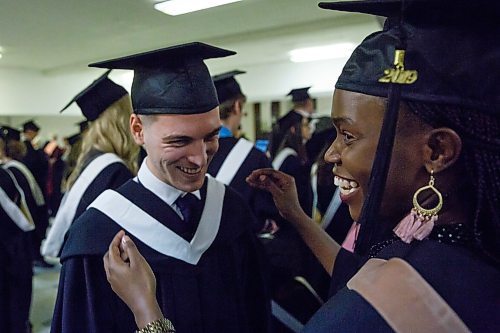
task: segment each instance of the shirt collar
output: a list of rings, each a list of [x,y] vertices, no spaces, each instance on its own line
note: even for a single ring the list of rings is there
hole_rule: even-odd
[[[304,110],[300,109],[294,109],[294,113],[295,112],[299,114],[304,117],[309,118],[311,117],[311,114]]]
[[[180,196],[184,196],[187,192],[182,191],[162,181],[155,176],[151,171],[146,162],[148,157],[146,157],[143,162],[138,172],[137,178],[142,185],[151,191],[161,199],[169,205],[172,206],[177,198]],[[197,191],[191,192],[196,198],[201,199],[201,195],[199,190],[195,190]]]
[[[222,125],[219,134],[219,138],[222,138],[233,137],[233,135],[230,129]]]

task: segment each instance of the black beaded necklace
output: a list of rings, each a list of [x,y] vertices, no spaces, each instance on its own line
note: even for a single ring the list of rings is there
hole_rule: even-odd
[[[428,238],[429,239],[445,244],[456,245],[470,247],[472,242],[472,233],[463,223],[454,224],[440,225],[434,227]],[[368,258],[373,258],[377,256],[384,248],[390,245],[396,241],[400,240],[399,237],[392,233],[391,237],[372,246],[369,251]]]

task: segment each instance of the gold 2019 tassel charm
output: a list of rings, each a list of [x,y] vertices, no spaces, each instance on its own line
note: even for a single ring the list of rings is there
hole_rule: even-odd
[[[410,84],[414,83],[418,79],[418,74],[416,70],[404,70],[404,62],[405,50],[395,50],[394,64],[395,68],[391,68],[384,70],[384,75],[377,82],[387,83]]]

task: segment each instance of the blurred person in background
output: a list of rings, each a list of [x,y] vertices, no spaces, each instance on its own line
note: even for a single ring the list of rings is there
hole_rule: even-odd
[[[58,257],[64,242],[66,233],[72,224],[87,208],[94,199],[106,189],[117,188],[136,174],[137,168],[137,156],[139,148],[133,140],[129,127],[129,118],[132,112],[130,96],[125,89],[108,78],[109,72],[107,71],[70,101],[64,110],[75,101],[90,124],[81,142],[81,150],[75,167],[66,183],[66,192],[42,248],[42,252],[45,256]]]

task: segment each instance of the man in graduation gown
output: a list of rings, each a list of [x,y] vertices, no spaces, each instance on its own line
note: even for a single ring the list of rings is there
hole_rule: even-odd
[[[14,178],[17,183],[19,190],[23,195],[30,214],[36,227],[34,231],[28,237],[32,239],[32,258],[38,267],[44,267],[48,268],[54,266],[45,262],[40,252],[40,248],[42,241],[45,237],[45,232],[49,224],[49,219],[47,207],[43,192],[30,170],[20,161],[16,160],[18,147],[23,146],[20,135],[20,131],[8,126],[2,126],[0,129],[0,136],[4,141],[5,146],[3,151],[0,152],[0,156],[3,156],[3,167],[7,169]]]
[[[224,57],[235,53],[200,43],[191,43],[99,63],[92,66],[110,68],[131,69],[135,71],[132,92],[134,113],[131,117],[131,129],[136,142],[144,146],[148,154],[140,169],[137,177],[115,190],[106,190],[72,226],[61,256],[62,266],[58,293],[52,325],[52,332],[131,332],[136,329],[133,316],[127,307],[114,293],[107,282],[102,259],[114,235],[121,229],[125,230],[151,265],[157,280],[157,296],[162,311],[174,324],[178,332],[267,332],[269,323],[269,307],[258,244],[252,231],[253,215],[241,197],[230,188],[206,175],[208,164],[217,150],[220,125],[217,95],[203,59]]]
[[[34,225],[20,208],[21,202],[21,196],[11,175],[4,169],[0,167],[0,296],[0,317],[1,331],[8,333],[30,332],[29,316],[32,288],[32,255],[30,249],[30,239],[27,233],[34,229]]]
[[[42,149],[39,149],[33,144],[34,140],[38,135],[40,128],[33,120],[29,120],[23,124],[23,131],[24,143],[26,146],[26,154],[23,160],[23,162],[30,170],[34,176],[39,185],[42,190],[45,189],[46,182],[47,178],[48,166],[48,159]]]
[[[219,110],[222,126],[219,136],[219,148],[208,168],[208,173],[220,181],[234,189],[244,198],[257,218],[257,225],[253,226],[256,232],[262,231],[265,226],[274,224],[272,221],[280,217],[270,193],[250,187],[245,179],[253,170],[272,167],[270,161],[264,153],[254,147],[254,143],[242,138],[237,138],[237,133],[241,126],[241,120],[243,116],[243,108],[246,98],[234,76],[245,72],[236,70],[217,75],[213,78],[219,102]]]
[[[48,162],[48,158],[42,149],[38,149],[34,144],[34,140],[38,135],[40,128],[32,119],[23,124],[23,131],[24,143],[26,147],[26,153],[21,162],[30,170],[43,194],[45,202],[45,190],[49,165]],[[48,227],[48,219],[45,219],[45,222],[37,226],[35,240],[37,245],[36,248],[35,265],[41,267],[49,268],[54,266],[46,262],[40,254],[39,248]],[[47,209],[46,204],[43,209]],[[42,215],[46,215],[45,211]]]

